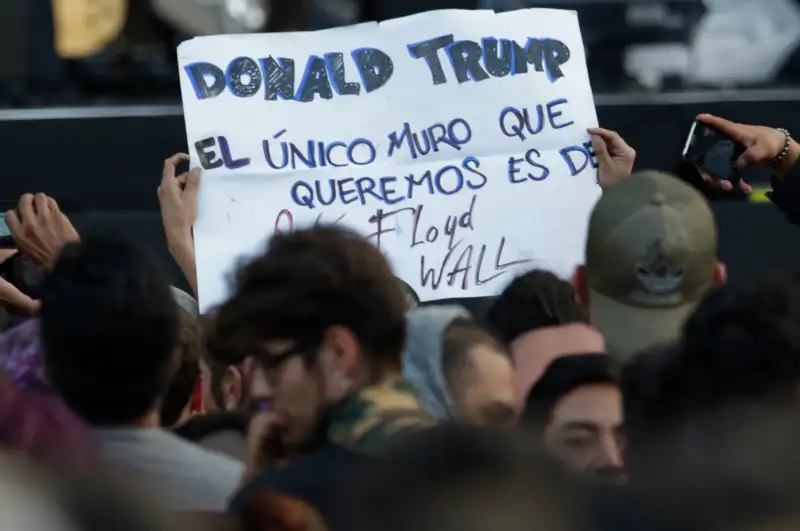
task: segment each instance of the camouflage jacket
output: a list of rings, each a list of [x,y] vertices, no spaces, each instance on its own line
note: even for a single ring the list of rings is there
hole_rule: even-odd
[[[384,452],[390,439],[395,435],[412,431],[433,425],[434,421],[423,411],[410,384],[403,379],[397,378],[362,389],[346,397],[331,413],[327,434],[329,442],[360,454],[378,456]]]
[[[231,512],[256,527],[292,531],[319,531],[321,523],[330,524],[332,515],[336,513],[340,481],[371,457],[378,457],[385,452],[392,437],[431,426],[435,423],[423,412],[410,385],[400,377],[358,390],[347,397],[328,413],[327,445],[311,453],[291,459],[285,465],[265,469],[248,483],[231,501]]]

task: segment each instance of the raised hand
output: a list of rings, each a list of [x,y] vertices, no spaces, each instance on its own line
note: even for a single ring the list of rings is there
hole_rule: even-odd
[[[600,128],[590,128],[586,130],[591,134],[592,144],[599,164],[598,179],[598,184],[605,189],[629,177],[633,169],[636,156],[635,150],[625,142],[619,134],[614,131]]]
[[[734,122],[715,116],[707,114],[700,114],[697,120],[716,129],[745,147],[745,151],[736,162],[739,168],[757,165],[770,166],[777,177],[784,178],[791,172],[800,156],[800,146],[783,131],[769,127],[743,124]],[[716,179],[702,171],[700,173],[703,179],[719,189],[726,191],[732,190],[735,185],[727,181]],[[747,193],[752,192],[752,187],[744,181],[739,181],[738,188]],[[788,152],[782,153],[786,146]],[[774,160],[780,156],[778,162]]]
[[[51,270],[62,248],[66,245],[80,240],[78,233],[67,217],[60,210],[56,201],[44,194],[24,194],[20,199],[17,210],[6,211],[5,220],[12,235],[17,248],[37,265],[47,271]]]

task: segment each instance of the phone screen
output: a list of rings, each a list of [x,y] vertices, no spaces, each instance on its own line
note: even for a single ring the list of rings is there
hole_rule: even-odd
[[[0,237],[10,236],[11,232],[5,220],[5,215],[6,209],[0,210]]]
[[[705,124],[695,121],[691,129],[684,150],[683,156],[690,163],[716,178],[731,181],[740,179],[740,175],[735,163],[744,151],[744,147],[719,131]]]
[[[0,201],[0,237],[8,236],[11,234],[9,229],[5,221],[5,213],[6,211],[15,209],[17,207],[17,203],[14,201]]]

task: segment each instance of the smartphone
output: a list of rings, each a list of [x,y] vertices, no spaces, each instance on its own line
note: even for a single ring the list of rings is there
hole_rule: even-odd
[[[5,212],[16,208],[18,202],[12,201],[0,201],[0,249],[14,248],[14,243],[9,229],[5,221]]]
[[[23,293],[33,298],[39,298],[40,294],[40,287],[44,277],[42,273],[35,265],[32,261],[20,253],[16,253],[0,262],[0,277],[9,282]]]
[[[0,201],[0,237],[9,236],[11,233],[5,221],[5,212],[17,208],[17,201]]]
[[[699,121],[695,121],[692,125],[683,152],[684,159],[697,168],[716,178],[733,182],[738,182],[741,178],[740,170],[735,164],[738,159],[745,151],[745,147],[718,130]]]

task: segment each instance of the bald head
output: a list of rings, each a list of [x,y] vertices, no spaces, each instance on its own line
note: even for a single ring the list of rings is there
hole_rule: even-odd
[[[562,356],[568,355],[594,353],[604,353],[606,348],[605,342],[602,336],[595,328],[581,322],[557,326],[540,328],[534,331],[523,334],[513,341],[510,346],[511,353],[516,367],[516,379],[515,383],[517,400],[523,403],[531,387],[536,383],[553,360]]]

